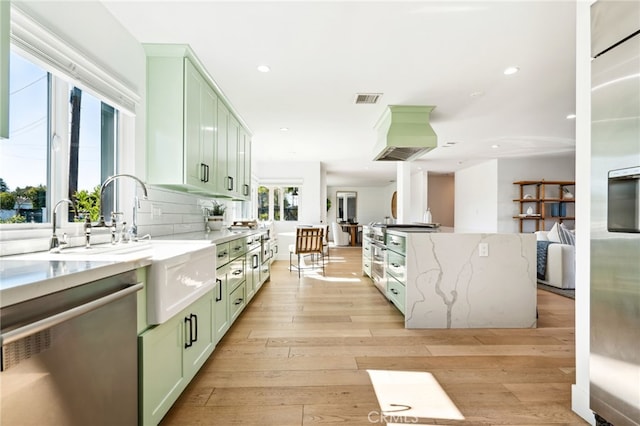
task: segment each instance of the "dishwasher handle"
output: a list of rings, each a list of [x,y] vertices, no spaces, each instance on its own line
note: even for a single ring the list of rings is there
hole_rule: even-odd
[[[33,334],[50,328],[84,314],[97,309],[105,305],[134,293],[140,290],[144,287],[144,283],[137,283],[126,288],[103,297],[54,315],[7,332],[0,335],[0,346],[8,344]]]

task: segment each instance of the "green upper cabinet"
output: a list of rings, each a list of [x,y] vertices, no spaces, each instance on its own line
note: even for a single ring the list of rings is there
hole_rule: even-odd
[[[238,158],[239,134],[240,126],[237,119],[230,115],[227,136],[227,176],[228,184],[227,188],[231,197],[238,198],[240,194],[238,190]]]
[[[228,125],[230,114],[228,108],[219,98],[217,108],[217,121],[218,125],[217,130],[216,157],[216,174],[215,183],[217,192],[226,196],[230,196],[230,183],[227,178],[227,149]]]
[[[251,139],[249,134],[242,128],[240,128],[240,132],[238,150],[238,180],[239,178],[238,186],[239,192],[241,197],[249,198],[251,193]]]
[[[0,138],[9,138],[9,68],[10,48],[9,44],[10,24],[10,1],[0,0]]]
[[[190,48],[185,45],[152,45],[144,45],[147,56],[147,176],[149,183],[202,194],[245,200],[249,199],[249,192],[244,193],[240,182],[244,180],[244,176],[238,176],[239,170],[245,171],[247,166],[238,164],[240,133],[248,134],[220,96],[214,89],[215,85],[209,78]]]

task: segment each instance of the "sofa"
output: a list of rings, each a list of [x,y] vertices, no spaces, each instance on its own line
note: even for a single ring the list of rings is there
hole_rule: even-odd
[[[554,228],[548,231],[537,231],[535,232],[538,243],[538,261],[544,263],[543,267],[544,271],[543,276],[541,276],[539,267],[538,271],[538,282],[555,287],[563,289],[575,289],[575,245],[572,239],[567,240],[559,238],[559,233],[557,229],[561,227],[554,224]],[[546,247],[546,260],[544,257]],[[566,228],[563,227],[566,233]]]

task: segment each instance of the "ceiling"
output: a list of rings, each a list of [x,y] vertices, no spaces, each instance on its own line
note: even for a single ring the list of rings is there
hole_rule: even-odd
[[[570,154],[575,151],[575,120],[565,118],[575,111],[575,1],[506,1],[502,2],[414,1],[278,1],[104,1],[104,6],[142,43],[185,43],[190,45],[252,133],[254,161],[321,161],[327,172],[328,186],[369,186],[386,184],[396,178],[395,162],[373,162],[374,126],[387,105],[436,105],[430,121],[438,137],[438,147],[412,163],[412,168],[441,173],[451,172],[494,158]],[[355,105],[356,93],[383,93],[376,105]],[[502,72],[511,65],[520,68],[516,74],[506,75]],[[258,65],[269,65],[270,73],[258,72]]]

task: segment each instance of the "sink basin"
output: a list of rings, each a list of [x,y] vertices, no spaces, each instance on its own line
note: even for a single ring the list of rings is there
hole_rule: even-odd
[[[160,324],[172,317],[204,295],[215,288],[216,282],[216,246],[208,241],[177,241],[157,241],[152,243],[153,247],[152,263],[147,278],[147,323],[152,324]]]

